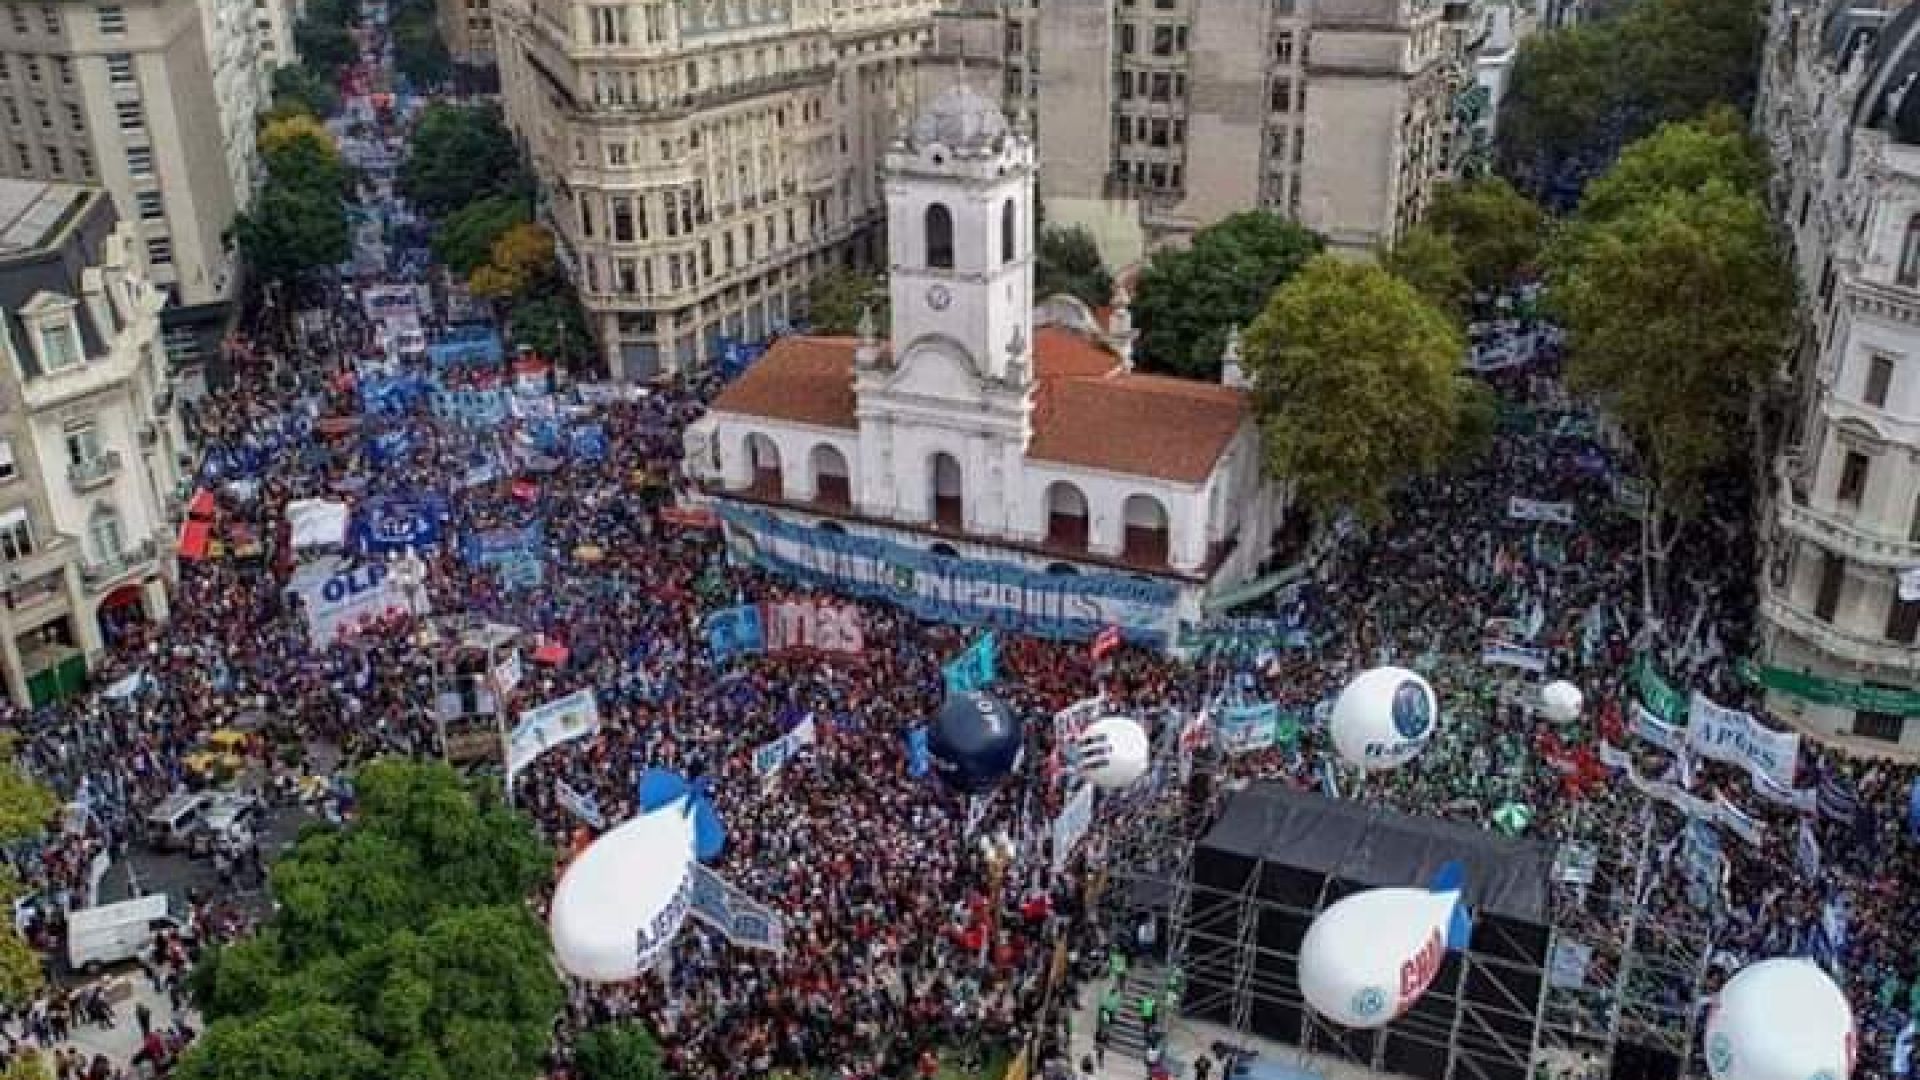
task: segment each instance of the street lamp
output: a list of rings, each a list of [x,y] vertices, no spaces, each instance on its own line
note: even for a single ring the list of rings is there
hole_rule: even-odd
[[[997,936],[999,915],[1007,870],[1018,853],[1018,846],[1004,830],[981,838],[980,849],[987,873],[988,885],[988,907],[986,925],[983,930],[979,962],[984,969],[989,959],[991,947]]]

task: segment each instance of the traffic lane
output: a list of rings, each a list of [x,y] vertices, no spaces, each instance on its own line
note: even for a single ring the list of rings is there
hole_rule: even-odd
[[[116,861],[107,872],[101,887],[100,902],[104,904],[162,891],[184,904],[189,894],[224,899],[237,904],[248,916],[263,917],[270,912],[271,904],[262,881],[250,875],[240,875],[232,889],[222,887],[212,856],[194,857],[184,852],[158,852],[135,844],[126,858]],[[260,845],[263,860],[269,865],[294,843],[301,829],[321,819],[303,807],[269,807],[263,811]]]

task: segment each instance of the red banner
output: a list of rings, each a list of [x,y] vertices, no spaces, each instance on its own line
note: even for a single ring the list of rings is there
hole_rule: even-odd
[[[659,510],[659,518],[663,523],[687,528],[706,529],[717,529],[720,524],[718,517],[712,510],[704,507],[690,507],[668,506]]]

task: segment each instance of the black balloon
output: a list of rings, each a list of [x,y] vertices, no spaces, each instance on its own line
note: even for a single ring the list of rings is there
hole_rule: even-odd
[[[1002,703],[985,693],[969,692],[948,697],[929,726],[927,744],[932,768],[949,790],[972,795],[987,793],[1018,767],[1024,738],[1018,722]]]

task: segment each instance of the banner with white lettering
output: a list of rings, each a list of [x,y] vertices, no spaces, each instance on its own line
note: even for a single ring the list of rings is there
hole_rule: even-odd
[[[784,950],[784,920],[776,912],[750,897],[704,865],[694,863],[690,868],[688,913],[723,936],[735,947],[778,953]]]
[[[1676,755],[1686,752],[1686,731],[1677,725],[1665,723],[1637,700],[1631,703],[1632,731],[1642,739],[1664,751]]]
[[[1590,945],[1572,941],[1564,940],[1555,943],[1550,954],[1548,976],[1550,986],[1560,989],[1578,989],[1584,986],[1594,950]]]
[[[1747,713],[1719,706],[1696,691],[1692,696],[1689,711],[1689,745],[1703,757],[1744,767],[1751,773],[1764,773],[1779,786],[1792,788],[1795,778],[1800,737],[1797,732],[1771,732]]]
[[[1513,667],[1535,674],[1544,674],[1549,664],[1548,651],[1507,641],[1490,641],[1483,646],[1482,663],[1491,666],[1506,666]]]
[[[583,822],[595,829],[605,829],[605,821],[596,799],[591,795],[577,791],[563,779],[556,781],[555,794],[560,804]]]
[[[1094,808],[1094,789],[1092,784],[1083,783],[1069,800],[1053,823],[1052,832],[1052,866],[1055,873],[1064,871],[1075,847],[1091,828]]]
[[[755,751],[753,758],[753,767],[755,774],[764,780],[776,773],[804,747],[814,745],[817,741],[817,727],[813,716],[808,716],[804,721],[785,734],[765,744]]]
[[[1508,517],[1515,520],[1554,524],[1572,525],[1574,521],[1574,505],[1567,502],[1548,502],[1510,496],[1508,503]]]
[[[762,605],[761,615],[763,647],[767,653],[809,652],[856,656],[864,651],[863,617],[855,606],[820,602],[788,601]]]
[[[522,712],[508,740],[507,773],[509,789],[517,774],[548,750],[563,744],[596,733],[601,726],[594,689],[588,688]]]

